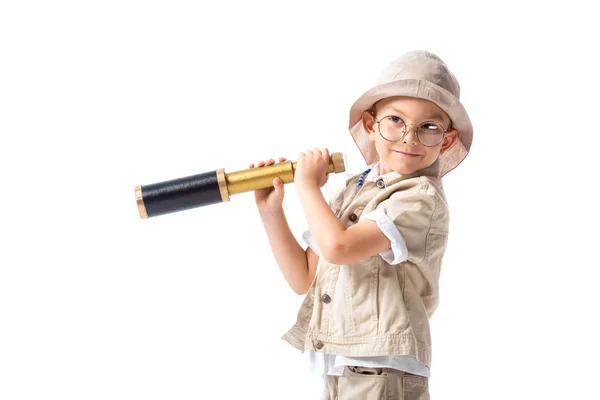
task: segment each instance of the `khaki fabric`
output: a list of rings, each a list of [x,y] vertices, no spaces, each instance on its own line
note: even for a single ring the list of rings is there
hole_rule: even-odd
[[[419,376],[388,368],[374,368],[346,366],[342,376],[323,375],[324,389],[321,400],[430,400],[428,381],[426,377]]]
[[[408,260],[392,266],[377,254],[349,265],[336,265],[320,257],[315,278],[298,312],[295,324],[284,334],[283,339],[303,352],[309,350],[354,357],[390,355],[410,355],[427,366],[431,366],[431,340],[429,320],[438,305],[440,269],[448,235],[448,210],[441,180],[437,175],[439,166],[437,160],[433,165],[412,175],[381,177],[379,182],[367,181],[359,191],[357,184],[359,173],[349,177],[342,188],[337,190],[328,202],[332,210],[347,228],[362,221],[362,216],[376,209],[383,211],[396,225],[405,240],[408,252]],[[350,217],[354,213],[358,218]]]

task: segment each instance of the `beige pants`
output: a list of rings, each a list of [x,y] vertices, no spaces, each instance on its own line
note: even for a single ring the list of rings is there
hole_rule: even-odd
[[[323,375],[325,386],[321,400],[429,400],[428,378],[389,368],[373,368],[350,366],[346,366],[342,376]]]

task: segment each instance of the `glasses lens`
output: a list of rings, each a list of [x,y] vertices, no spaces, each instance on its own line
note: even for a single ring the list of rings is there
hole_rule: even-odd
[[[386,116],[381,120],[379,124],[380,132],[384,138],[391,141],[395,141],[401,139],[404,134],[406,126],[403,120],[396,116]]]
[[[444,132],[442,127],[436,124],[432,123],[424,123],[419,127],[418,132],[418,138],[421,143],[426,146],[434,146],[440,143],[443,137]]]

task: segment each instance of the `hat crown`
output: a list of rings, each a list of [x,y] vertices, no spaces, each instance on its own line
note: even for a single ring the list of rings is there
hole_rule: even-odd
[[[403,55],[395,60],[382,70],[377,80],[377,86],[395,81],[406,80],[421,80],[430,82],[448,91],[458,99],[460,98],[460,87],[456,78],[451,72],[443,61],[435,54],[425,51],[412,51]]]

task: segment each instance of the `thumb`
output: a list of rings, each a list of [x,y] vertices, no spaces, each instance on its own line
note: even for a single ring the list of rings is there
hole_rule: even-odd
[[[281,178],[274,178],[273,184],[276,192],[281,192],[283,189],[283,182],[279,179]]]

